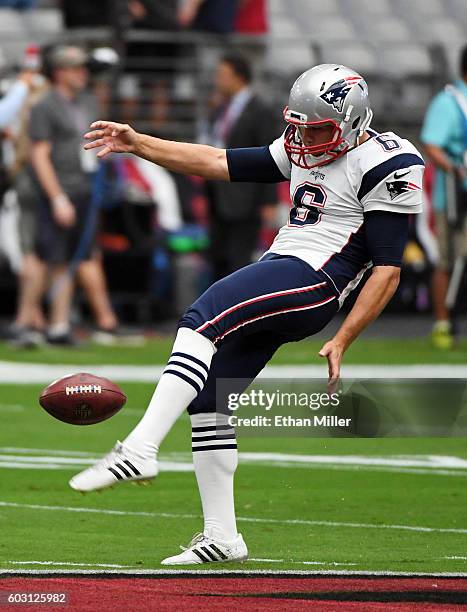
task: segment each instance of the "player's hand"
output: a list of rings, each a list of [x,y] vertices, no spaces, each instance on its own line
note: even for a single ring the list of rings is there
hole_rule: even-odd
[[[340,343],[333,339],[325,343],[319,352],[319,355],[326,358],[328,362],[328,384],[331,388],[335,386],[337,390],[340,374],[340,367],[344,351],[344,347]]]
[[[84,139],[91,141],[84,145],[85,150],[102,147],[104,147],[97,153],[97,157],[102,158],[113,152],[120,153],[130,153],[134,152],[138,135],[136,131],[127,124],[123,124],[107,121],[97,121],[91,124],[92,131],[85,134]]]
[[[76,218],[76,214],[74,206],[65,194],[61,194],[52,199],[52,209],[53,217],[57,224],[65,228],[71,227],[75,224]]]

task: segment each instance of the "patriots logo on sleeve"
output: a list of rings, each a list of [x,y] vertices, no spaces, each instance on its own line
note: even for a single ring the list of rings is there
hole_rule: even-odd
[[[394,180],[385,183],[390,196],[391,200],[393,200],[400,195],[407,192],[412,191],[417,191],[422,188],[412,182],[401,180]],[[394,175],[397,176],[397,173]],[[405,173],[408,174],[409,172]]]
[[[323,101],[332,106],[339,112],[342,112],[344,101],[352,87],[361,80],[361,76],[350,76],[333,83],[320,97]]]

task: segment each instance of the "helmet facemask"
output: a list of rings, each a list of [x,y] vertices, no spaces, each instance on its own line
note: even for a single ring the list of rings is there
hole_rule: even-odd
[[[302,168],[308,169],[330,163],[342,155],[349,149],[350,145],[346,140],[342,138],[342,128],[332,119],[327,119],[315,121],[307,121],[305,117],[292,111],[286,106],[284,110],[284,119],[291,126],[286,133],[284,146],[289,157],[294,164]],[[332,126],[331,138],[326,142],[313,145],[306,145],[303,138],[303,130],[307,128],[321,128],[319,127]]]

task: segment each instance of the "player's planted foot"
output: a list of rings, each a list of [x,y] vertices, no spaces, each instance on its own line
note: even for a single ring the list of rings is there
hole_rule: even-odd
[[[165,559],[161,561],[161,565],[188,565],[218,562],[226,563],[229,562],[240,562],[248,559],[248,549],[240,533],[235,540],[228,542],[221,541],[213,539],[201,533],[194,536],[188,547],[180,547],[183,551],[182,553]]]
[[[70,487],[77,491],[86,492],[98,490],[113,486],[115,484],[126,481],[135,482],[144,482],[153,479],[158,473],[158,466],[155,458],[146,458],[132,450],[132,449],[118,441],[113,450],[91,467],[75,475],[69,482]]]

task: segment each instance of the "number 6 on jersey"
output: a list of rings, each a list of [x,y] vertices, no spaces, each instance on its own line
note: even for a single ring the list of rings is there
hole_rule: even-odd
[[[314,225],[319,223],[327,197],[324,188],[320,185],[306,182],[297,186],[293,196],[293,206],[290,212],[289,221],[289,226],[302,227],[306,225]]]

